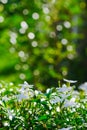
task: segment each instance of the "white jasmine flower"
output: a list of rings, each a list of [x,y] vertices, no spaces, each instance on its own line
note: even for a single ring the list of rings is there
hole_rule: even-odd
[[[77,105],[76,103],[76,108],[80,108],[81,106],[81,104],[79,102]]]
[[[79,97],[80,93],[78,91],[74,90],[73,92],[72,90],[72,96],[75,98],[81,98]]]
[[[41,102],[45,101],[45,98],[41,98]]]
[[[4,124],[3,122],[4,126],[9,126],[9,122],[4,122]]]
[[[4,91],[7,89],[3,88],[0,90],[0,93],[6,92]]]
[[[36,96],[39,94],[41,94],[41,91],[35,90],[34,92]]]
[[[46,114],[49,115],[49,111],[46,111]]]
[[[78,81],[74,80],[62,79],[66,82],[71,83],[76,83]]]
[[[18,100],[21,101],[23,99],[28,99],[33,97],[34,95],[34,91],[31,89],[27,89],[29,88],[25,89],[23,87],[20,91],[20,94],[17,95]]]
[[[25,95],[22,93],[17,95],[17,99],[20,101],[24,99],[28,99],[29,98],[28,95]]]
[[[49,110],[52,110],[52,107],[53,106],[49,105]]]
[[[73,128],[71,127],[67,127],[69,128],[64,128],[58,130],[71,130]]]
[[[46,93],[49,93],[51,89],[49,87],[46,91]]]
[[[35,95],[37,96],[39,93],[39,91],[35,90]]]
[[[2,101],[8,101],[9,99],[6,94],[3,98],[2,96]]]
[[[61,88],[57,88],[58,92],[62,92],[65,93],[71,91],[73,89],[70,87],[68,87],[64,84]]]
[[[66,100],[64,104],[64,107],[72,107],[76,106],[75,98],[70,99],[72,100]]]
[[[23,84],[20,84],[21,87],[22,85],[22,89],[27,88],[33,88],[33,85],[29,85],[25,80]]]
[[[32,114],[32,111],[31,110],[27,111],[31,114]]]
[[[61,102],[62,101],[66,100],[69,96],[72,96],[69,94],[62,93],[58,96],[61,98]]]
[[[51,104],[55,104],[59,102],[61,102],[61,100],[58,96],[54,96],[50,101]]]
[[[82,91],[87,92],[87,82],[84,83],[79,86],[79,89],[84,90]]]
[[[19,90],[20,94],[19,93],[19,98],[21,98],[24,97],[22,98],[32,97],[34,96],[34,91],[32,90],[33,86],[34,85],[29,85],[25,80],[24,84],[21,84],[22,88]],[[26,96],[27,96],[28,97],[26,97]]]
[[[76,96],[74,95],[79,95],[79,92],[75,90],[72,92],[72,95]]]
[[[3,105],[3,103],[0,99],[0,105]]]
[[[22,92],[16,96],[19,101],[23,100],[24,99],[29,99],[33,97],[34,95],[34,93],[30,91],[30,92],[25,91],[27,92]]]
[[[60,112],[60,107],[56,107],[56,111],[59,112]]]
[[[12,120],[15,115],[12,110],[8,109],[7,112],[9,119],[10,120]]]
[[[56,96],[57,94],[58,93],[54,92],[50,95],[52,96]]]

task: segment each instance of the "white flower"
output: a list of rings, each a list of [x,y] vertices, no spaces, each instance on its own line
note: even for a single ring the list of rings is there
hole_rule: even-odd
[[[78,81],[74,80],[62,79],[66,82],[71,83],[76,83]]]
[[[52,110],[52,107],[53,106],[49,105],[49,110]]]
[[[64,83],[63,86],[61,88],[57,88],[58,92],[62,92],[65,93],[71,91],[73,89],[71,87],[67,87]]]
[[[7,121],[3,123],[5,127],[6,126],[9,126],[10,125],[9,122],[8,123]]]
[[[58,93],[54,92],[50,95],[52,96],[56,96],[57,94]]]
[[[8,101],[9,99],[6,94],[3,98],[2,96],[2,101]]]
[[[56,107],[56,111],[59,112],[60,112],[60,107],[58,107],[60,106]]]
[[[8,109],[7,112],[9,119],[10,120],[12,120],[15,115],[12,110]]]
[[[87,82],[84,83],[79,86],[79,89],[84,90],[82,91],[87,92]]]
[[[25,80],[24,84],[21,84],[22,88],[19,90],[20,94],[18,95],[18,99],[23,100],[21,99],[26,99],[30,98],[34,96],[34,91],[32,90],[33,86],[34,85],[29,85]]]
[[[49,111],[46,111],[46,114],[49,115]]]
[[[80,93],[76,90],[75,90],[72,92],[73,96],[78,96],[79,94]]]
[[[3,105],[3,103],[0,99],[0,105]]]
[[[23,84],[20,84],[20,87],[21,85],[23,90],[26,88],[31,88],[29,89],[33,88],[33,85],[29,85],[25,80]]]
[[[42,102],[46,100],[45,98],[41,98],[41,102]]]
[[[20,101],[24,99],[28,99],[29,98],[28,95],[23,95],[25,94],[21,93],[17,95],[17,99]]]
[[[68,94],[63,93],[59,95],[61,99],[61,101],[62,101],[66,100],[70,95],[71,97],[70,93]]]
[[[66,100],[64,104],[64,107],[72,107],[76,106],[75,98],[71,98],[71,100]]]
[[[29,99],[33,97],[34,95],[34,91],[31,89],[22,89],[18,95],[17,94],[17,98],[20,102],[22,99]]]
[[[58,130],[71,130],[73,128],[71,127],[67,127],[69,128],[64,128]]]
[[[55,104],[59,102],[61,102],[61,100],[58,96],[54,96],[50,101],[51,104]]]
[[[47,95],[49,93],[51,89],[49,87],[46,91]]]
[[[34,92],[37,97],[39,93],[40,95],[41,93],[41,91],[35,90]]]
[[[5,92],[5,88],[3,88],[0,90],[0,94],[1,93]]]
[[[74,90],[72,93],[72,96],[75,98],[80,98],[79,95],[80,93],[78,91]]]

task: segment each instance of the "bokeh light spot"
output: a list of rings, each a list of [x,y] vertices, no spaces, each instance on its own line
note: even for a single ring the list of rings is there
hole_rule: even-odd
[[[28,38],[30,39],[34,39],[35,38],[35,34],[31,32],[29,33],[28,34]]]

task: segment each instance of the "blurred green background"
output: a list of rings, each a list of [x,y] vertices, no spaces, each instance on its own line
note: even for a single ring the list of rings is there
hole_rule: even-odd
[[[44,90],[48,87],[57,86],[57,81],[65,78],[73,80],[77,80],[79,84],[87,80],[87,38],[86,40],[87,34],[87,0],[0,0],[0,80],[9,81],[16,83],[23,83],[24,80],[28,81],[30,84],[34,84],[39,90]]]

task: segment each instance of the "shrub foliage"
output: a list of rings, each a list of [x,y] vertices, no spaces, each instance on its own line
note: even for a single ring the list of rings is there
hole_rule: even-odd
[[[48,88],[45,93],[42,93],[42,92],[35,89],[34,89],[33,85],[29,85],[25,80],[24,84],[23,84],[16,86],[12,83],[3,83],[5,82],[0,83],[0,130],[16,130],[53,130],[51,129],[60,130],[83,130],[87,129],[87,91],[86,86],[87,88],[87,83],[84,84],[79,87],[80,88],[79,91],[75,90],[75,86],[71,86],[70,83],[71,82],[71,85],[73,82],[71,81],[69,81],[65,84],[61,85],[57,85],[59,86],[55,88]]]

